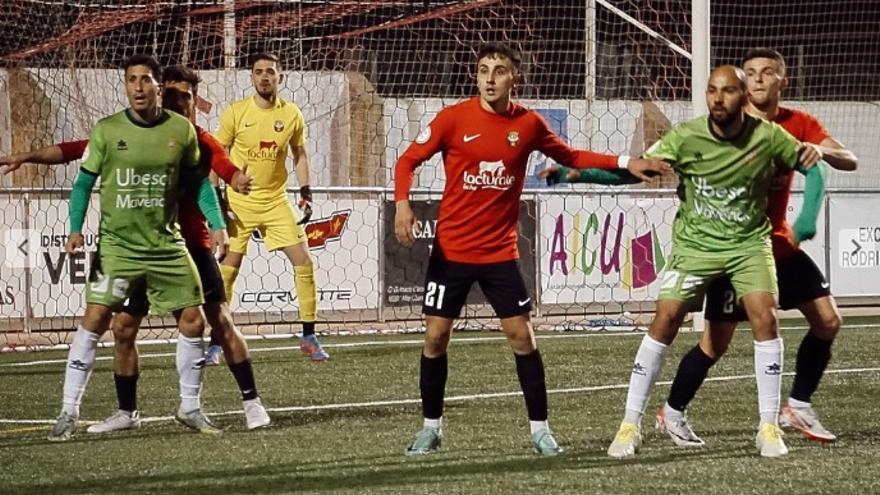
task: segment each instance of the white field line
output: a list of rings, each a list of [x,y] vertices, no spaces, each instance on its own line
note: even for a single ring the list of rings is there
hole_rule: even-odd
[[[265,408],[269,412],[301,412],[346,409],[353,409],[418,404],[422,403],[419,398],[378,401],[327,404],[308,406],[296,406]],[[580,393],[624,389],[628,388],[628,383],[601,385],[547,390],[548,394],[561,394]],[[523,394],[519,391],[452,396],[445,398],[445,402],[462,402],[496,398],[517,397]],[[0,419],[0,424],[39,425],[49,425],[54,424],[55,420],[51,419]],[[880,366],[869,368],[855,368],[826,370],[824,374],[852,374],[880,372]],[[754,379],[754,374],[748,375],[734,375],[706,378],[706,382],[725,382]],[[173,416],[142,417],[143,422],[149,423],[170,421],[175,420]],[[243,410],[233,410],[216,413],[208,413],[207,416],[216,417],[224,416],[243,415]],[[659,386],[669,386],[672,381],[662,381],[655,384]],[[93,424],[99,421],[81,421],[82,424]],[[785,372],[783,376],[793,376],[795,372]]]
[[[367,341],[359,342],[329,343],[322,344],[323,348],[331,348],[386,347],[422,345],[425,339],[419,339]],[[569,333],[558,335],[539,335],[535,337],[541,340],[609,336],[643,336],[644,332],[597,332],[595,333]],[[496,341],[506,341],[506,336],[492,336],[490,337],[466,337],[458,338],[454,337],[452,341],[453,345],[461,344],[482,343]],[[49,360],[42,360],[0,364],[0,368],[5,367],[24,367],[51,364],[60,364],[65,363],[67,359],[53,359]],[[260,347],[248,349],[250,353],[299,350],[299,345],[293,346]],[[139,359],[149,358],[172,357],[176,356],[176,352],[168,352],[164,353],[156,353],[140,354]],[[103,361],[112,360],[114,356],[101,356],[96,358],[96,361]]]
[[[598,331],[594,332],[586,332],[555,334],[537,334],[536,339],[544,340],[612,336],[645,336],[645,331]],[[378,346],[385,346],[390,347],[401,346],[422,345],[424,340],[420,338],[405,340],[387,340],[322,344],[324,348],[352,348]],[[67,359],[51,359],[0,364],[0,368],[9,367],[26,367],[65,363]],[[505,336],[492,336],[490,337],[453,337],[452,343],[459,344],[480,343],[506,340]],[[250,353],[298,350],[299,346],[278,346],[274,347],[259,347],[250,349]],[[177,356],[173,351],[164,353],[150,353],[140,354],[139,359],[145,359]],[[781,330],[807,330],[808,326],[785,326]],[[854,327],[849,331],[860,328],[880,328],[880,325],[859,325]],[[286,335],[272,335],[271,339],[288,338],[296,338],[294,334]],[[96,361],[105,361],[112,360],[114,356],[101,356],[96,358]],[[161,343],[170,344],[175,344],[177,339],[169,339]],[[112,344],[108,345],[101,343],[99,347],[112,347]],[[748,328],[742,328],[737,331],[748,332]],[[693,333],[682,330],[678,333]]]

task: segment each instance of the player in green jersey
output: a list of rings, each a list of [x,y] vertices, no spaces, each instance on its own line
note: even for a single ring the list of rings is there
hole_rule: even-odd
[[[72,190],[70,204],[70,234],[64,248],[71,254],[83,247],[82,228],[92,187],[100,175],[101,239],[97,264],[86,290],[86,311],[70,346],[64,384],[62,410],[48,438],[53,441],[68,440],[76,429],[80,403],[94,363],[98,340],[108,327],[112,315],[137,288],[145,287],[152,308],[158,313],[172,312],[178,324],[177,364],[181,401],[176,418],[188,427],[207,433],[220,432],[201,412],[200,397],[202,378],[202,339],[205,323],[200,306],[203,302],[202,286],[192,260],[185,248],[177,221],[177,208],[181,184],[199,191],[199,206],[209,223],[214,241],[223,250],[229,242],[216,194],[198,167],[199,151],[195,129],[186,118],[158,107],[161,66],[150,56],[135,55],[124,63],[126,92],[131,108],[100,120],[92,131],[83,164]]]
[[[710,115],[691,120],[674,128],[644,154],[648,157],[667,160],[680,176],[679,194],[681,201],[673,226],[673,245],[669,266],[662,280],[655,316],[640,346],[633,365],[623,422],[608,451],[610,457],[628,457],[635,454],[641,443],[640,423],[652,389],[660,370],[665,350],[674,338],[686,314],[700,306],[708,283],[721,276],[729,276],[748,315],[755,340],[755,363],[761,421],[755,443],[763,456],[774,457],[788,454],[777,423],[782,369],[782,342],[777,333],[775,267],[770,241],[771,226],[766,211],[769,189],[776,167],[797,167],[800,143],[776,124],[749,116],[743,111],[747,101],[746,78],[742,70],[732,66],[722,66],[712,71],[706,93]],[[815,236],[815,207],[795,227],[801,241]],[[823,181],[821,166],[804,171],[809,182]]]

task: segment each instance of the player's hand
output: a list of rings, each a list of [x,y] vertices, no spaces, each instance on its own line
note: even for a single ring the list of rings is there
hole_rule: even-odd
[[[229,246],[229,237],[226,229],[213,230],[211,234],[214,254],[218,260],[222,260],[227,254]]]
[[[562,183],[569,183],[576,182],[580,174],[576,169],[558,165],[551,165],[539,172],[538,176],[546,180],[548,186],[551,186]]]
[[[634,176],[643,181],[648,181],[659,175],[665,175],[672,172],[672,167],[664,161],[658,160],[654,160],[631,158],[628,163],[627,170]]]
[[[4,175],[8,174],[18,169],[24,163],[29,159],[28,153],[20,153],[16,154],[0,157],[0,167],[6,167],[3,171]]]
[[[411,247],[415,239],[413,232],[413,228],[416,222],[416,219],[408,201],[398,201],[396,204],[396,209],[394,227],[395,225],[395,235],[398,241],[405,247]]]
[[[799,162],[802,168],[806,170],[810,168],[823,159],[823,154],[820,148],[815,144],[803,142],[798,148]]]
[[[248,172],[248,164],[245,164],[243,168],[235,172],[229,185],[235,191],[240,194],[247,195],[251,190],[254,178]]]
[[[312,204],[312,194],[309,186],[307,185],[300,188],[300,199],[297,204],[298,208],[302,211],[302,217],[298,224],[301,225],[307,224],[311,217],[313,212],[311,204]]]
[[[73,233],[69,235],[65,244],[65,252],[70,255],[72,255],[82,250],[84,245],[84,236],[80,233]]]

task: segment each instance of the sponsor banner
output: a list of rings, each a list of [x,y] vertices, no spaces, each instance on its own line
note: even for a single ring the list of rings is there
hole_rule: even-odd
[[[655,299],[659,292],[660,276],[667,263],[671,248],[672,224],[678,203],[671,198],[640,198],[606,194],[599,196],[553,196],[543,201],[542,206],[540,252],[541,304],[566,304],[582,302],[642,301]]]
[[[378,200],[333,198],[316,193],[312,217],[306,228],[310,252],[316,269],[319,310],[340,310],[377,308],[380,292],[378,272]],[[256,232],[249,247],[236,283],[232,308],[234,312],[262,312],[295,311],[299,309],[291,263],[282,252],[269,252],[260,235]],[[295,204],[296,197],[290,195],[290,201]]]
[[[0,281],[0,318],[22,318],[26,316],[27,309],[25,269],[30,266],[34,250],[34,238],[24,228],[24,200],[12,197],[1,197],[0,202],[0,210],[3,221],[0,227]]]
[[[409,248],[402,246],[397,240],[394,234],[395,202],[386,200],[384,213],[385,235],[385,270],[384,304],[390,306],[421,306],[423,297],[423,289],[428,262],[436,233],[439,201],[410,201],[417,223],[414,229],[415,243]],[[535,277],[536,201],[523,199],[520,203],[519,240],[520,264],[526,285],[531,294],[535,293]],[[485,303],[486,299],[477,285],[474,285],[467,300],[468,304]]]
[[[96,259],[99,238],[98,233],[100,218],[99,207],[100,201],[98,194],[92,194],[83,230],[84,240],[84,250],[69,256],[64,249],[68,232],[68,199],[35,199],[30,202],[30,222],[37,246],[32,262],[32,284],[30,289],[33,313],[36,318],[81,315],[85,308],[85,287],[92,262]]]
[[[830,236],[831,244],[829,254],[831,271],[830,280],[833,293],[839,296],[880,296],[880,212],[877,208],[878,201],[876,195],[864,194],[851,195],[831,195],[830,200]]]

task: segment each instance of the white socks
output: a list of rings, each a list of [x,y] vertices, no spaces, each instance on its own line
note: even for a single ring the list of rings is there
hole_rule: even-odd
[[[637,352],[631,375],[627,396],[626,407],[624,419],[626,423],[640,424],[654,385],[660,373],[663,362],[663,358],[667,345],[653,339],[649,335],[645,335]]]
[[[424,418],[423,427],[429,428],[440,429],[442,428],[442,416],[441,418],[433,419]]]
[[[783,367],[783,343],[781,337],[776,339],[760,342],[754,341],[754,363],[758,394],[759,411],[762,423],[778,424],[778,413],[780,404],[781,386]]]
[[[80,325],[77,329],[69,349],[63,389],[63,403],[62,412],[75,416],[79,416],[79,408],[95,362],[97,347],[100,335],[87,330]]]
[[[549,426],[548,421],[533,421],[529,420],[530,428],[530,433],[533,434],[539,431],[544,430],[549,430]]]
[[[811,403],[802,401],[789,397],[788,400],[788,406],[795,409],[805,409],[811,407]]]
[[[203,367],[203,343],[202,338],[189,338],[179,334],[177,344],[176,361],[179,378],[179,383],[181,403],[180,408],[181,412],[190,412],[200,408],[200,393],[204,368]]]

